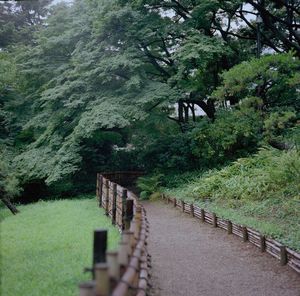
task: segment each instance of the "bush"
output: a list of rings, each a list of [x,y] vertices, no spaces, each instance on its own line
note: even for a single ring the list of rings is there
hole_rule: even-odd
[[[150,196],[160,190],[161,180],[163,176],[162,174],[156,174],[158,175],[154,175],[146,177],[139,177],[137,181],[137,185],[140,190],[141,190],[140,197],[142,199],[149,199]]]

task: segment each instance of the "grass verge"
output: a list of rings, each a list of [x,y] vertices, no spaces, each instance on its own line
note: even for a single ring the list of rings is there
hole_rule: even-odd
[[[164,193],[186,201],[193,202],[225,219],[229,219],[236,223],[242,224],[255,229],[268,236],[276,239],[295,250],[300,251],[300,156],[298,151],[294,150],[285,152],[263,149],[257,154],[247,158],[242,158],[219,170],[214,170],[203,173],[196,172],[192,174],[171,177],[168,185],[161,189]]]
[[[83,274],[83,267],[90,267],[92,262],[93,230],[99,228],[108,229],[108,249],[116,249],[119,239],[119,232],[111,225],[111,221],[104,215],[104,211],[98,208],[95,199],[82,199],[76,200],[42,201],[34,204],[18,207],[21,213],[15,216],[9,215],[7,211],[1,208],[1,295],[12,296],[51,296],[65,296],[78,294],[78,283],[91,278],[91,274]]]

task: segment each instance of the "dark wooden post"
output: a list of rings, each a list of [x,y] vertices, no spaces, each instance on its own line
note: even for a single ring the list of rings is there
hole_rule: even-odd
[[[102,199],[103,191],[103,176],[99,174],[98,183],[98,187],[99,203],[99,207],[102,207],[103,205]]]
[[[282,265],[282,266],[287,264],[288,261],[286,248],[285,246],[281,246],[279,247],[280,249],[280,265]]]
[[[200,209],[201,215],[201,221],[204,222],[205,222],[205,213],[204,209]]]
[[[266,248],[266,239],[264,235],[260,235],[260,248],[261,252],[265,252]]]
[[[106,189],[105,204],[105,213],[108,217],[109,213],[109,180],[106,180]]]
[[[99,183],[100,175],[101,174],[97,173],[96,178],[96,196],[99,202],[100,199],[99,192]]]
[[[133,210],[134,204],[134,200],[130,199],[126,200],[126,207],[124,221],[124,228],[125,230],[129,230],[130,226],[130,223],[133,217]]]
[[[182,199],[181,203],[182,207],[182,212],[184,212],[185,208],[185,203]]]
[[[100,229],[94,231],[94,236],[93,255],[93,267],[95,267],[95,264],[99,263],[103,263],[106,262],[106,258],[107,240],[107,230]],[[95,272],[93,270],[93,278],[94,276]]]
[[[173,202],[173,206],[176,207],[176,198],[174,198]]]
[[[217,217],[215,213],[212,213],[212,223],[213,227],[215,227],[216,229],[217,225]]]
[[[103,184],[103,176],[99,174],[97,174],[97,187],[96,194],[97,192],[97,197],[100,209],[102,206],[102,200]]]
[[[126,229],[125,228],[125,222],[126,208],[127,192],[127,190],[125,189],[123,189],[122,194],[122,230]]]
[[[243,242],[249,241],[248,240],[248,232],[246,227],[244,225],[242,228]]]
[[[190,203],[191,215],[193,218],[195,216],[194,211],[194,206],[195,205],[191,204]]]
[[[117,206],[116,208],[117,198],[117,184],[115,183],[113,183],[113,189],[112,206],[112,224],[115,225],[116,223],[116,210]]]
[[[107,230],[101,229],[94,231],[94,238],[93,257],[93,264],[106,262],[106,255],[107,243]]]
[[[227,222],[227,232],[228,234],[232,234],[232,223],[229,219]]]

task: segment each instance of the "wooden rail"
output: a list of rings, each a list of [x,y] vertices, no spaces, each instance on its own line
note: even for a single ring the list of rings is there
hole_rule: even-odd
[[[145,210],[139,202],[138,197],[132,192],[112,181],[113,180],[121,180],[125,183],[129,184],[140,175],[135,173],[129,174],[124,172],[97,174],[97,190],[96,192],[99,206],[104,208],[105,214],[112,218],[112,223],[116,225],[122,232],[118,252],[106,252],[107,235],[105,230],[97,230],[94,234],[94,254],[93,267],[87,270],[93,272],[93,280],[79,284],[80,296],[126,296],[130,295],[145,296],[149,280],[150,256],[147,251],[147,240],[149,228]],[[125,181],[127,174],[130,180]]]
[[[200,207],[196,205],[184,202],[184,201],[162,194],[162,198],[168,203],[171,203],[174,207],[179,209],[183,212],[189,214],[194,217],[202,221],[213,225],[213,227],[218,227],[226,230],[228,234],[233,234],[241,237],[244,242],[249,242],[260,248],[262,252],[266,252],[265,251],[274,257],[280,260],[280,265],[288,265],[292,268],[297,272],[300,273],[300,253],[297,252],[287,247],[275,240],[270,238],[266,237],[257,231],[251,228],[233,223],[232,221],[217,217],[215,213],[211,213]]]

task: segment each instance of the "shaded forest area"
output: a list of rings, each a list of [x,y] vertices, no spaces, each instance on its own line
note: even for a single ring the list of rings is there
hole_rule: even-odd
[[[51,0],[35,1],[0,1],[0,186],[1,200],[10,206],[9,200],[26,203],[41,199],[72,196],[94,190],[96,172],[118,170],[142,170],[153,176],[162,176],[160,183],[167,186],[174,175],[192,171],[204,172],[223,167],[241,157],[249,157],[263,147],[276,155],[277,151],[293,151],[299,160],[300,60],[300,3],[294,0],[280,1],[164,0],[81,0],[53,5]],[[300,176],[299,167],[293,171],[293,176]],[[299,193],[299,187],[294,187],[293,198]]]

